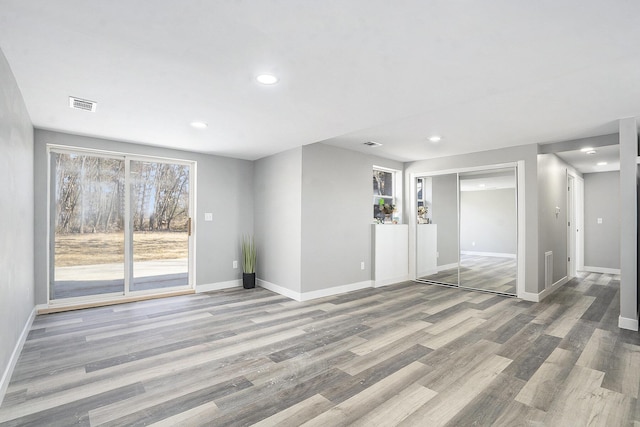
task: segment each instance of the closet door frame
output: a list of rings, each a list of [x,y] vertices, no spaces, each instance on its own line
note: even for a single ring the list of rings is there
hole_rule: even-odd
[[[414,172],[409,175],[409,196],[407,200],[409,204],[407,211],[412,213],[416,210],[417,202],[417,178],[449,174],[457,174],[465,172],[481,171],[495,169],[514,167],[516,168],[516,192],[517,214],[517,253],[516,258],[517,262],[516,297],[531,300],[530,296],[525,290],[525,276],[526,272],[525,267],[526,260],[525,221],[525,166],[524,161],[509,162],[462,168],[457,168],[442,170],[429,170],[422,172]],[[410,237],[409,242],[409,266],[412,280],[422,283],[417,276],[416,260],[417,248],[417,222],[412,214],[409,214],[408,220]],[[458,234],[458,240],[461,238]]]

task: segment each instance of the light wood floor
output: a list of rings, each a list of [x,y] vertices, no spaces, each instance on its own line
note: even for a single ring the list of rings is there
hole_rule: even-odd
[[[516,295],[517,262],[515,258],[471,255],[460,255],[460,286],[477,289]]]
[[[439,271],[431,275],[421,277],[418,279],[451,285],[506,294],[515,296],[517,292],[516,286],[517,268],[517,263],[515,258],[498,257],[461,254],[460,259],[459,267]]]
[[[262,289],[237,289],[48,315],[37,317],[16,367],[0,413],[0,425],[127,425],[184,426],[194,425],[327,426],[440,426],[494,425],[499,426],[625,426],[640,422],[640,335],[618,329],[619,284],[617,276],[590,274],[572,281],[539,304],[489,294],[414,283],[401,284],[300,303]]]

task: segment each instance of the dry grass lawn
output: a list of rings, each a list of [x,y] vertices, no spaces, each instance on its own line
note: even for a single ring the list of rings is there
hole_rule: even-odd
[[[57,234],[55,248],[55,263],[57,267],[114,263],[124,262],[124,237],[122,233],[86,233],[84,234]],[[143,261],[184,258],[188,258],[188,237],[186,232],[136,232],[133,239],[134,247],[134,261]]]

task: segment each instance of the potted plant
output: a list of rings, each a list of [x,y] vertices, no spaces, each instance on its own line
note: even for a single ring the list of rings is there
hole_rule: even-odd
[[[254,240],[252,236],[243,236],[242,246],[242,250],[243,288],[248,289],[255,288],[256,276],[255,270],[256,260],[256,249]]]

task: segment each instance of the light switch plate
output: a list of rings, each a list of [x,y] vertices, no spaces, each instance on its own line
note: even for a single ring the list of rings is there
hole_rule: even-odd
[[[603,223],[603,219],[601,218],[597,218],[597,224],[601,224]]]

